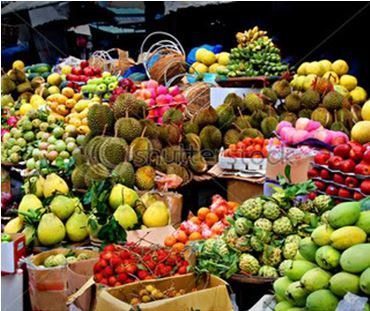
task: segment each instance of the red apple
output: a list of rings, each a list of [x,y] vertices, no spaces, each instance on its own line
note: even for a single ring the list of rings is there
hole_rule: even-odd
[[[308,170],[308,177],[310,178],[318,176],[320,173],[318,169],[316,168],[312,168]]]
[[[80,62],[80,67],[83,69],[89,66],[89,62],[85,60]]]
[[[334,155],[340,156],[344,159],[346,159],[348,158],[350,153],[351,147],[349,144],[340,144],[336,146],[333,151]]]
[[[368,164],[370,164],[370,149],[367,149],[363,154],[363,161],[367,163]]]
[[[352,196],[351,190],[350,192],[349,190],[344,188],[340,188],[338,192],[338,196],[340,197],[347,198],[351,198]]]
[[[353,199],[357,201],[362,200],[365,196],[359,192],[355,191],[353,197]]]
[[[341,174],[336,173],[334,174],[333,175],[333,176],[332,180],[337,183],[339,184],[343,184],[344,182],[344,178]]]
[[[350,158],[356,162],[357,163],[361,161],[363,157],[364,147],[360,144],[351,142],[351,147],[352,147],[349,154]]]
[[[77,75],[81,75],[82,71],[80,67],[79,66],[77,67],[73,67],[71,71],[71,73]]]
[[[327,195],[331,195],[336,196],[338,193],[338,191],[337,187],[333,185],[329,185],[326,189],[325,191]]]
[[[326,152],[322,152],[318,154],[314,157],[314,162],[317,164],[323,165],[327,164],[327,162],[330,157],[330,153]]]
[[[338,156],[333,156],[328,160],[328,164],[331,169],[333,169],[338,170],[342,161],[343,161],[342,157]]]
[[[316,181],[314,182],[316,186],[319,190],[325,190],[326,186],[326,184],[324,182],[320,181]]]
[[[324,169],[322,169],[320,173],[320,177],[324,179],[329,180],[331,179],[331,175],[332,175],[328,170]]]
[[[93,68],[94,72],[94,74],[100,76],[101,74],[101,69],[96,67],[97,68]]]
[[[365,194],[370,194],[370,180],[365,180],[361,183],[360,187],[361,191]]]
[[[344,136],[340,135],[342,136],[338,136],[333,139],[332,138],[331,145],[336,145],[343,144],[347,143],[348,139],[349,138],[347,138],[343,135]]]
[[[355,170],[353,171],[357,174],[362,175],[370,175],[370,164],[364,163],[366,162],[361,161],[360,163],[355,166]]]
[[[344,183],[347,187],[354,188],[356,188],[358,186],[358,182],[357,178],[356,178],[352,176],[347,176],[344,182]]]
[[[348,159],[341,162],[339,167],[341,171],[346,172],[353,172],[355,168],[356,164],[352,159]]]
[[[87,67],[83,69],[84,76],[85,75],[90,77],[94,75],[94,72],[92,68],[91,67]]]

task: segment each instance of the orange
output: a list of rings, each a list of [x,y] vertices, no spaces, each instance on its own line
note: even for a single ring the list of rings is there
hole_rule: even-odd
[[[190,221],[191,222],[195,224],[201,225],[199,224],[201,224],[201,220],[196,216],[194,216],[189,219]]]
[[[202,239],[202,237],[201,233],[197,232],[194,232],[190,234],[189,237],[189,241],[200,240]]]
[[[176,237],[179,242],[186,243],[188,239],[187,234],[182,230],[178,230],[175,236],[176,236]]]
[[[172,247],[172,249],[178,252],[180,252],[184,250],[185,246],[185,244],[180,242],[175,243]]]
[[[205,220],[207,215],[210,211],[209,208],[205,207],[201,207],[198,211],[197,214],[199,219],[201,220]]]
[[[167,236],[164,241],[164,244],[169,247],[173,246],[177,241],[175,237],[171,235],[172,236]]]
[[[234,211],[236,211],[239,206],[239,203],[231,201],[228,201],[229,208]]]
[[[67,99],[65,103],[66,107],[70,109],[74,107],[76,103],[76,101],[74,99],[70,98],[68,99]]]
[[[210,227],[219,220],[219,218],[215,213],[211,212],[207,214],[206,218],[206,222],[209,227]]]

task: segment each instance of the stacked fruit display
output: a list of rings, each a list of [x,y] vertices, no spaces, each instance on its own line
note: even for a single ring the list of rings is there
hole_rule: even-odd
[[[187,220],[182,222],[174,234],[166,237],[164,242],[166,246],[180,250],[185,248],[185,245],[192,241],[207,239],[221,235],[229,225],[227,218],[233,216],[237,205],[233,202],[229,202],[218,195],[212,196],[212,203],[210,207],[201,207],[198,211],[196,216],[190,213]]]
[[[72,155],[79,152],[79,147],[83,142],[86,136],[73,133],[67,132],[68,129],[64,127],[63,121],[57,121],[55,117],[41,110],[37,111],[34,110],[19,120],[16,126],[11,129],[9,133],[4,134],[2,148],[2,163],[10,162],[13,164],[18,164],[23,161],[26,161],[26,167],[30,170],[36,169],[43,175],[47,172],[42,170],[46,164],[53,164],[58,163],[64,165],[70,161]]]
[[[204,48],[199,48],[196,52],[195,56],[197,61],[191,65],[189,69],[189,73],[198,75],[202,76],[202,74],[209,72],[209,73],[224,74],[227,72],[227,65],[229,64],[229,60],[230,54],[227,52],[222,52],[215,54],[211,51]]]
[[[253,76],[279,76],[284,72],[288,70],[288,65],[281,62],[280,50],[276,47],[272,41],[272,39],[267,36],[267,32],[259,29],[257,25],[255,27],[243,33],[240,32],[236,34],[238,45],[236,48],[231,49],[230,60],[227,67],[227,77]]]
[[[82,252],[78,254],[74,253],[71,249],[67,254],[63,254],[51,255],[47,257],[46,257],[42,264],[45,268],[49,268],[56,267],[64,266],[70,263],[73,263],[85,260],[90,259],[90,254]]]
[[[140,88],[136,90],[133,94],[137,98],[146,102],[148,109],[148,118],[160,124],[168,122],[168,118],[172,118],[175,123],[181,123],[183,118],[182,113],[184,110],[186,103],[186,98],[182,95],[178,86],[171,87],[169,88],[163,85],[160,85],[157,81],[153,80],[141,82]],[[170,109],[170,112],[164,117],[165,113]]]
[[[146,280],[167,277],[173,275],[179,275],[187,273],[190,268],[189,262],[185,260],[183,254],[178,252],[173,251],[166,248],[156,247],[144,247],[132,243],[128,243],[124,246],[110,245],[105,246],[104,250],[100,254],[100,258],[94,267],[94,278],[97,283],[112,287],[130,283],[141,280]],[[150,302],[150,295],[158,296],[157,299],[161,298],[156,294],[158,293],[151,290],[152,286],[147,294],[142,296],[148,296],[148,301],[141,302]]]
[[[61,73],[65,75],[66,81],[68,81],[67,86],[69,86],[75,88],[79,83],[83,84],[87,83],[89,79],[101,77],[102,73],[100,68],[90,66],[88,61],[81,61],[79,66],[72,67],[70,66],[62,66],[61,71]]]
[[[275,297],[278,302],[274,310],[281,311],[296,307],[303,308],[308,311],[324,310],[329,311],[335,311],[338,305],[339,300],[349,292],[367,298],[370,294],[370,243],[366,243],[370,233],[370,210],[361,209],[361,202],[345,202],[337,205],[324,216],[322,220],[325,224],[319,226],[312,232],[311,236],[299,241],[299,251],[302,256],[300,260],[291,261],[284,271],[284,276],[276,280],[274,284]],[[364,308],[359,310],[367,310],[369,306],[366,302]]]
[[[88,218],[84,211],[81,203],[77,197],[74,197],[69,194],[69,188],[65,181],[54,173],[47,176],[45,180],[43,177],[34,177],[28,189],[36,194],[31,193],[24,195],[18,207],[18,216],[10,221],[4,228],[4,233],[16,233],[21,232],[25,234],[27,246],[33,243],[37,245],[52,246],[60,243],[67,237],[70,242],[79,242],[85,240],[88,236],[87,224]],[[48,205],[42,203],[40,199],[44,199],[50,202]]]
[[[36,77],[40,77],[40,76],[45,79],[51,74],[51,69],[52,69],[50,65],[45,63],[40,63],[36,64],[32,64],[34,65],[24,67],[24,64],[19,67],[22,67],[18,69],[24,70],[28,79],[31,80]]]
[[[108,72],[103,72],[102,77],[96,78],[92,78],[88,80],[86,85],[81,86],[81,91],[84,95],[86,97],[91,98],[96,95],[100,95],[98,96],[107,102],[110,98],[114,89],[118,88],[118,78],[117,76],[113,76]]]
[[[269,139],[257,138],[253,138],[247,137],[240,141],[236,144],[230,144],[228,148],[224,152],[224,157],[243,158],[267,158],[267,146],[269,143]]]
[[[365,196],[370,194],[370,147],[367,145],[363,145],[352,141],[345,144],[339,144],[334,148],[333,153],[325,152],[321,152],[315,156],[313,168],[309,169],[308,176],[314,180],[318,193],[325,193],[338,199],[343,200],[360,200]]]
[[[137,88],[135,84],[132,80],[127,78],[123,78],[118,81],[118,86],[112,91],[112,95],[110,96],[109,101],[110,103],[114,103],[119,95],[123,94],[124,93],[134,93],[136,89]]]
[[[289,121],[283,121],[278,124],[276,128],[276,131],[280,138],[281,142],[287,145],[297,145],[302,143],[310,139],[318,140],[330,146],[336,145],[340,143],[345,143],[349,140],[348,136],[344,133],[340,131],[334,131],[326,129],[322,126],[320,122],[311,120],[307,118],[298,118],[294,126]]]
[[[314,83],[322,85],[327,84],[328,82],[334,85],[334,89],[350,100],[354,104],[358,104],[362,105],[367,99],[367,93],[362,87],[358,86],[358,82],[355,76],[348,74],[349,70],[349,67],[346,61],[340,59],[333,62],[333,63],[325,59],[320,61],[306,62],[302,63],[297,69],[297,73],[291,83],[294,88],[298,90],[308,90],[312,85]]]

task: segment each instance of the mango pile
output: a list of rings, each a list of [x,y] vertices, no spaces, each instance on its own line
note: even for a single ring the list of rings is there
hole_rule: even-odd
[[[340,203],[321,217],[322,224],[313,231],[310,237],[302,239],[299,244],[300,259],[290,261],[283,270],[283,277],[277,279],[274,284],[275,297],[278,302],[274,310],[281,311],[296,307],[311,311],[322,310],[335,311],[339,302],[348,292],[365,297],[370,296],[370,245],[369,241],[370,229],[370,212],[367,201],[361,202],[350,202]],[[363,310],[370,308],[368,303]]]

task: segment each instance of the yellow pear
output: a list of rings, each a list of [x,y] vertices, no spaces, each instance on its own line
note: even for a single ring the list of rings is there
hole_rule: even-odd
[[[339,77],[340,76],[346,74],[348,72],[349,68],[348,63],[347,65],[346,61],[340,59],[335,61],[332,64],[331,70],[335,71]]]
[[[332,63],[329,60],[325,59],[324,60],[320,60],[319,63],[322,69],[323,73],[325,73],[331,70]]]
[[[50,204],[50,209],[56,216],[62,220],[66,220],[67,218],[71,216],[79,202],[78,198],[73,198],[62,195],[58,195],[53,198],[53,199]]]
[[[12,234],[20,232],[23,228],[23,224],[24,225],[22,220],[19,216],[15,218],[10,220],[5,226],[4,229],[4,233],[8,234]]]
[[[138,223],[138,219],[136,213],[132,207],[127,204],[124,204],[119,206],[116,210],[113,215],[114,217],[120,225],[120,226],[126,230],[132,228]]]
[[[328,71],[323,75],[323,79],[324,78],[330,82],[334,84],[340,83],[339,82],[339,78],[337,74],[333,71]]]
[[[353,127],[351,131],[351,136],[352,140],[354,140],[362,144],[364,144],[370,142],[370,121],[358,121]]]
[[[60,177],[54,173],[52,173],[46,177],[46,179],[44,183],[44,187],[43,191],[45,198],[49,197],[57,193],[62,194],[66,194],[70,191],[69,190],[67,183]]]
[[[298,76],[299,75],[304,75],[308,74],[307,70],[307,66],[309,63],[307,62],[302,63],[298,68],[297,71]]]
[[[364,121],[365,120],[370,121],[370,100],[369,100],[367,101],[366,101],[362,108],[361,113],[361,115]]]
[[[128,187],[126,187],[124,186],[123,194],[124,198],[124,203],[129,205],[133,208],[136,202],[139,198],[139,197],[136,191]]]
[[[144,213],[143,218],[143,222],[145,226],[150,227],[158,227],[165,226],[168,224],[169,220],[169,212],[167,207],[165,203],[161,201],[156,201],[158,202],[153,203],[148,207]]]
[[[365,102],[367,98],[367,93],[365,89],[359,86],[356,86],[350,93],[350,95],[352,99],[352,104],[361,104]]]
[[[32,194],[27,194],[25,195],[24,195],[18,207],[18,212],[26,212],[30,210],[36,210],[42,208],[43,208],[42,202],[39,199],[36,195]],[[24,218],[24,216],[20,214],[19,213],[19,217],[22,221]]]
[[[116,184],[112,189],[109,198],[109,204],[111,208],[116,209],[121,205],[123,204],[124,200],[124,186],[121,184]]]
[[[67,235],[70,240],[74,242],[78,242],[82,241],[87,238],[88,234],[87,225],[88,220],[88,216],[82,211],[80,209],[76,209],[72,216],[67,220],[66,225],[66,229]]]
[[[56,216],[52,213],[47,213],[42,216],[39,224],[37,229],[37,233],[38,239],[41,244],[45,246],[49,246],[54,245],[60,242],[64,239],[66,232],[63,222]]]
[[[340,82],[339,80],[340,85],[344,86],[348,91],[354,90],[357,85],[357,78],[351,75],[345,74],[340,77]]]

